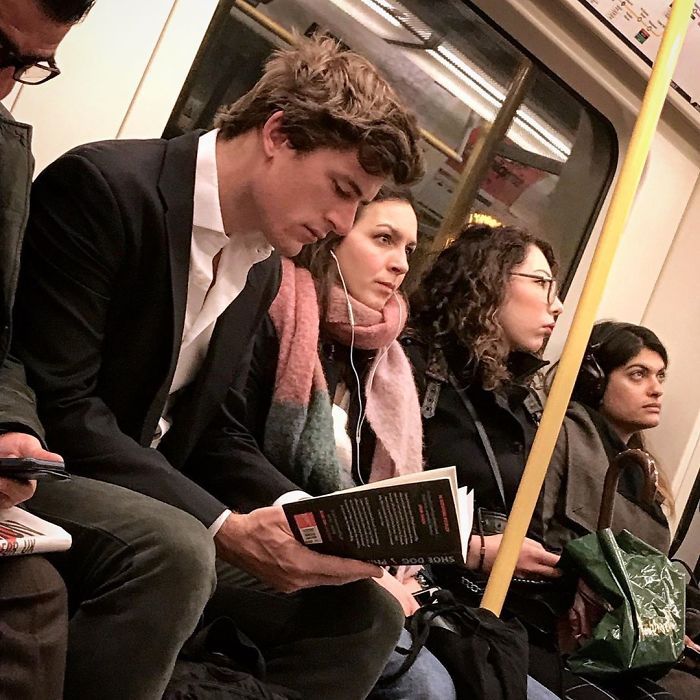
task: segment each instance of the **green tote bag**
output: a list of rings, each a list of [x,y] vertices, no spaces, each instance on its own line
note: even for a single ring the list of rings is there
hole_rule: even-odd
[[[620,470],[632,466],[640,468],[644,475],[646,488],[643,498],[651,503],[656,491],[658,475],[654,458],[644,450],[632,449],[621,453],[613,459],[606,474],[597,531],[567,543],[560,564],[561,569],[576,574],[597,597],[598,621],[591,633],[568,658],[567,667],[576,674],[601,678],[627,673],[638,673],[650,676],[661,674],[678,660],[684,650],[685,618],[685,574],[663,554],[625,529],[616,535],[610,528]]]
[[[685,578],[683,573],[660,552],[625,530],[616,535],[609,529],[603,529],[567,543],[560,567],[575,571],[596,594],[605,611],[589,639],[567,659],[567,667],[575,674],[603,678],[626,672],[638,672],[649,675],[669,669],[679,658],[684,648],[685,620]]]

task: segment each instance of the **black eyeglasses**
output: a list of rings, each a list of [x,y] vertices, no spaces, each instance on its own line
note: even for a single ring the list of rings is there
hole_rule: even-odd
[[[511,275],[535,280],[546,292],[546,298],[549,305],[553,304],[557,297],[558,289],[558,284],[556,279],[528,273],[510,272]]]
[[[56,65],[53,59],[38,59],[24,58],[18,55],[11,46],[11,42],[0,32],[0,69],[14,67],[13,79],[21,84],[36,85],[44,83],[58,76],[61,71]]]

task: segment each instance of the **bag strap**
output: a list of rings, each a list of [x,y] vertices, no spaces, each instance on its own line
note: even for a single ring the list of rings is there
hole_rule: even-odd
[[[419,624],[419,617],[424,608],[420,608],[407,622],[407,628],[411,634],[412,640],[411,648],[407,649],[397,646],[396,651],[406,657],[399,668],[393,673],[388,676],[384,676],[378,680],[377,687],[387,687],[391,686],[401,677],[408,672],[415,662],[418,655],[426,644],[430,631],[430,627],[429,623],[423,624]]]
[[[467,607],[463,604],[455,601],[451,593],[440,591],[436,595],[432,602],[420,607],[407,621],[406,627],[411,634],[412,642],[411,647],[407,649],[400,647],[396,647],[396,651],[406,657],[397,671],[390,675],[382,678],[377,683],[377,687],[389,687],[398,679],[410,670],[420,652],[426,645],[431,630],[431,626],[435,624],[435,619],[453,613],[460,613]],[[455,634],[462,634],[456,630],[454,630]]]
[[[689,577],[690,583],[696,588],[700,588],[699,582],[693,571],[688,564],[684,561],[678,558],[670,558],[670,562],[680,564],[684,568],[687,573]]]
[[[508,510],[507,505],[501,472],[490,440],[472,402],[466,394],[466,392],[458,386],[455,379],[450,375],[450,382],[460,397],[468,412],[475,426],[484,450],[486,454],[492,473],[496,482],[505,512]]]
[[[423,419],[429,419],[434,417],[442,385],[449,382],[457,393],[474,423],[491,470],[497,485],[505,513],[508,511],[502,476],[489,438],[472,402],[467,395],[464,389],[460,387],[455,377],[449,370],[445,357],[439,347],[433,345],[428,354],[428,359],[424,373],[427,380],[421,407],[421,411]]]

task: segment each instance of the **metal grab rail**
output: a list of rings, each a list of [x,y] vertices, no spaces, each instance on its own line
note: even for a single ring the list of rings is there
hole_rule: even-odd
[[[632,134],[589,271],[534,443],[529,456],[482,602],[482,607],[500,615],[521,548],[529,526],[563,420],[619,241],[628,218],[634,198],[689,24],[694,0],[674,0],[670,15]]]
[[[294,43],[294,34],[270,18],[262,12],[249,4],[244,0],[234,0],[234,6],[276,36],[291,45]],[[419,128],[420,134],[424,141],[449,158],[461,163],[463,159],[461,155],[449,146],[437,136],[431,132],[421,127]]]

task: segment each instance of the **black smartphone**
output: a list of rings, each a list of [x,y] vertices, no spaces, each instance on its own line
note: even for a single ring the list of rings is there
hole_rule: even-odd
[[[61,461],[53,461],[45,460],[29,457],[0,458],[0,477],[19,480],[64,479],[71,478],[65,471],[65,464]]]
[[[413,596],[420,605],[424,605],[429,604],[432,600],[434,594],[440,590],[439,587],[429,587],[413,593]]]

